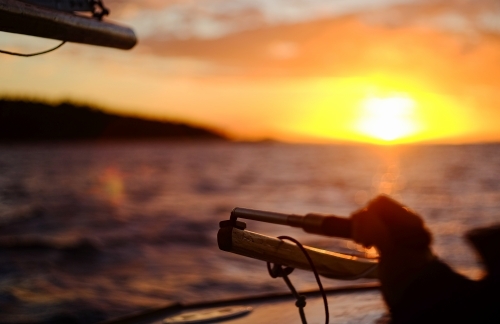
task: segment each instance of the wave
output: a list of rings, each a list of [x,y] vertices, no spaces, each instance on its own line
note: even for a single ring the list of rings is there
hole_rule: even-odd
[[[21,206],[6,208],[4,210],[0,210],[0,226],[4,226],[12,223],[16,223],[22,220],[41,217],[44,213],[44,209],[39,205],[33,204],[34,205]]]
[[[56,250],[69,253],[73,255],[77,254],[78,256],[97,254],[100,249],[96,244],[85,238],[74,240],[65,240],[33,236],[2,236],[0,239],[0,249],[17,250],[44,251]]]

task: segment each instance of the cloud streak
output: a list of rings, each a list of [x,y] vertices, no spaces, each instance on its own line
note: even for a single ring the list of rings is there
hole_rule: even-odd
[[[397,5],[417,2],[413,0],[304,0],[273,0],[209,0],[187,1],[159,1],[150,0],[140,4],[134,1],[110,1],[110,6],[117,9],[118,18],[123,19],[135,27],[140,37],[155,37],[165,39],[188,39],[193,38],[212,39],[247,30],[283,24],[290,24],[340,16],[384,8]]]

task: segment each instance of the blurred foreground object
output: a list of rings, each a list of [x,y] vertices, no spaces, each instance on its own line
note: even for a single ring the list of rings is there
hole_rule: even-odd
[[[242,208],[235,208],[232,212],[229,220],[220,222],[220,227],[217,237],[219,248],[224,251],[230,252],[256,259],[266,261],[269,275],[273,278],[282,277],[296,299],[295,305],[298,309],[302,324],[307,324],[304,308],[306,304],[306,297],[298,293],[288,276],[296,268],[313,271],[322,296],[325,310],[325,323],[328,324],[330,319],[327,297],[320,279],[319,274],[331,278],[345,280],[353,280],[363,278],[377,278],[378,260],[358,258],[354,256],[330,252],[302,245],[298,240],[288,236],[281,236],[274,238],[247,231],[245,231],[246,224],[236,219],[241,218],[301,228],[310,233],[347,238],[351,237],[351,225],[348,220],[332,215],[308,214],[304,216],[298,215],[292,215]],[[283,240],[291,241],[295,244],[288,243]]]
[[[348,219],[330,215],[309,214],[305,216],[283,214],[243,208],[235,208],[231,214],[230,220],[220,222],[220,228],[218,234],[218,245],[221,250],[260,260],[298,269],[312,270],[306,258],[297,245],[285,242],[280,239],[267,236],[245,230],[246,224],[237,220],[238,217],[252,220],[303,228],[306,232],[345,238],[350,238],[350,224]],[[311,258],[319,274],[329,278],[345,280],[352,280],[362,278],[378,278],[377,270],[378,260],[363,258],[327,251],[311,247],[303,246]],[[328,226],[328,233],[319,230],[325,228],[326,222]]]
[[[283,265],[289,267],[307,270],[312,270],[306,258],[297,245],[283,241],[279,239],[228,226],[220,229],[218,235],[218,243],[221,250],[264,261]],[[377,278],[377,261],[373,259],[368,259],[304,246],[315,265],[319,274],[328,278],[344,280],[353,280],[361,278]]]
[[[132,29],[102,21],[102,16],[107,15],[109,11],[103,6],[101,1],[87,1],[83,0],[77,1],[51,1],[33,0],[27,1],[37,5],[15,0],[0,0],[0,31],[22,34],[78,43],[123,49],[131,49],[136,45],[137,39]],[[73,11],[87,11],[92,12],[94,18],[77,15]]]
[[[473,244],[489,272],[483,279],[475,281],[460,275],[435,256],[431,248],[432,236],[419,215],[398,202],[386,196],[379,196],[368,203],[366,207],[351,215],[353,239],[360,244],[374,246],[380,251],[379,276],[382,294],[391,313],[393,324],[441,323],[500,323],[500,318],[499,269],[500,226],[472,230],[466,236]],[[403,242],[400,238],[407,238]]]

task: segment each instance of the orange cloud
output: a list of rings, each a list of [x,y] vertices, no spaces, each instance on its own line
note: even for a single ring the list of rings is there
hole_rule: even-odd
[[[0,82],[11,92],[43,93],[55,98],[60,96],[81,98],[136,114],[192,121],[201,124],[211,124],[231,132],[237,138],[253,138],[272,137],[289,141],[327,141],[338,140],[375,141],[371,137],[355,129],[362,119],[362,104],[368,99],[382,100],[406,96],[415,102],[415,117],[419,124],[419,132],[407,135],[405,141],[437,141],[452,142],[500,140],[495,122],[500,116],[496,109],[499,105],[500,67],[497,62],[500,52],[500,39],[491,0],[472,6],[461,1],[419,2],[356,13],[338,18],[311,19],[287,24],[265,24],[242,31],[234,30],[222,37],[201,39],[191,30],[186,40],[171,40],[162,28],[140,40],[139,46],[132,52],[106,52],[72,45],[42,59],[51,72],[39,83],[41,70],[39,62],[6,64],[2,69],[5,73]],[[166,9],[157,1],[149,1],[146,9],[132,6],[128,16],[143,19],[142,11]],[[207,16],[224,21],[219,11],[191,15],[194,20]],[[197,23],[185,23],[183,28],[193,28]],[[77,56],[79,65],[71,64]],[[237,16],[229,19],[232,24]]]

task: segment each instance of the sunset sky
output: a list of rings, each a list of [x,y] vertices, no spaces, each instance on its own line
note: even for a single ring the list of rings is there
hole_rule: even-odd
[[[111,10],[111,20],[131,26],[139,37],[139,45],[130,52],[78,44],[67,44],[55,52],[34,58],[0,56],[0,96],[44,99],[55,103],[66,100],[95,105],[111,111],[142,116],[183,121],[219,129],[236,139],[259,139],[270,138],[292,142],[338,142],[353,141],[383,144],[417,142],[456,143],[499,141],[500,99],[500,2],[496,0],[469,1],[465,0],[202,0],[149,0],[145,1],[105,0]],[[0,32],[0,48],[23,52],[38,51],[57,45],[56,41]]]

